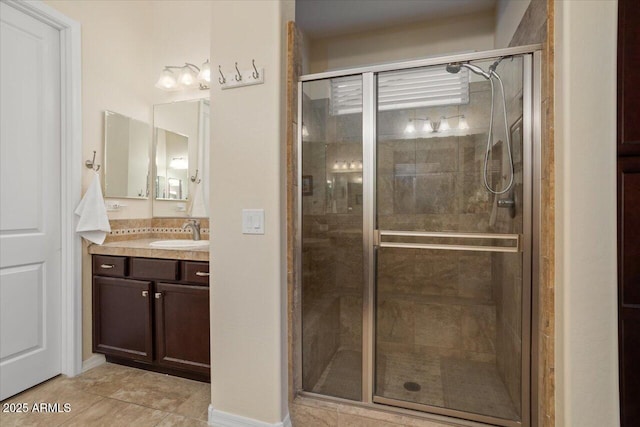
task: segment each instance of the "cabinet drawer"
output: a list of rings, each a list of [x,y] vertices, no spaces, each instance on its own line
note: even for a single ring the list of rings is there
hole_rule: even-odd
[[[203,262],[183,261],[183,275],[182,280],[187,282],[200,284],[207,285],[209,284],[209,262]]]
[[[100,255],[93,255],[93,275],[119,277],[124,277],[127,273],[127,257],[110,256]]]
[[[131,276],[136,278],[154,280],[177,280],[179,276],[179,260],[160,259],[140,258],[131,258]]]

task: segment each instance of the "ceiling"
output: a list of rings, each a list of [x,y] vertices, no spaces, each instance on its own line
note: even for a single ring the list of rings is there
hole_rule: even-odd
[[[497,0],[296,0],[296,23],[301,30],[310,37],[315,38],[332,36],[363,31],[406,23],[430,20],[493,10],[496,6]]]

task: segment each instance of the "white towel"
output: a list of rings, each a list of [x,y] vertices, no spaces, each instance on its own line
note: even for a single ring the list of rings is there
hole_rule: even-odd
[[[192,185],[191,201],[188,209],[188,213],[190,217],[208,217],[207,207],[204,198],[203,185],[201,181],[201,183],[195,183],[195,185]]]
[[[111,231],[104,200],[101,189],[99,174],[97,172],[94,178],[74,213],[80,217],[76,228],[76,232],[86,239],[94,243],[102,244],[106,237],[107,233]]]

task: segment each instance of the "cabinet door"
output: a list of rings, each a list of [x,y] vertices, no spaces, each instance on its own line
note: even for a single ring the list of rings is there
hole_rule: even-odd
[[[209,287],[181,285],[162,283],[157,283],[154,296],[155,306],[156,345],[157,363],[164,366],[185,369],[206,374],[210,372],[209,300]]]
[[[94,317],[93,326],[93,348],[94,352],[143,361],[152,361],[153,357],[151,306],[151,293],[152,283],[148,281],[142,281],[94,276],[93,283],[93,313]]]
[[[618,273],[619,291],[618,295],[619,305],[619,359],[620,381],[621,426],[640,426],[640,366],[638,362],[640,358],[640,265],[638,261],[640,257],[640,157],[622,157],[618,159]]]

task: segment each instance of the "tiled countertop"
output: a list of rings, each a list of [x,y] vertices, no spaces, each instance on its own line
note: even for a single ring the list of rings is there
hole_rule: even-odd
[[[101,245],[91,244],[88,249],[90,254],[143,257],[148,258],[176,259],[181,260],[209,261],[209,247],[197,248],[184,248],[178,249],[149,247],[150,243],[162,239],[154,238],[149,239],[143,239],[120,241],[108,243]]]

